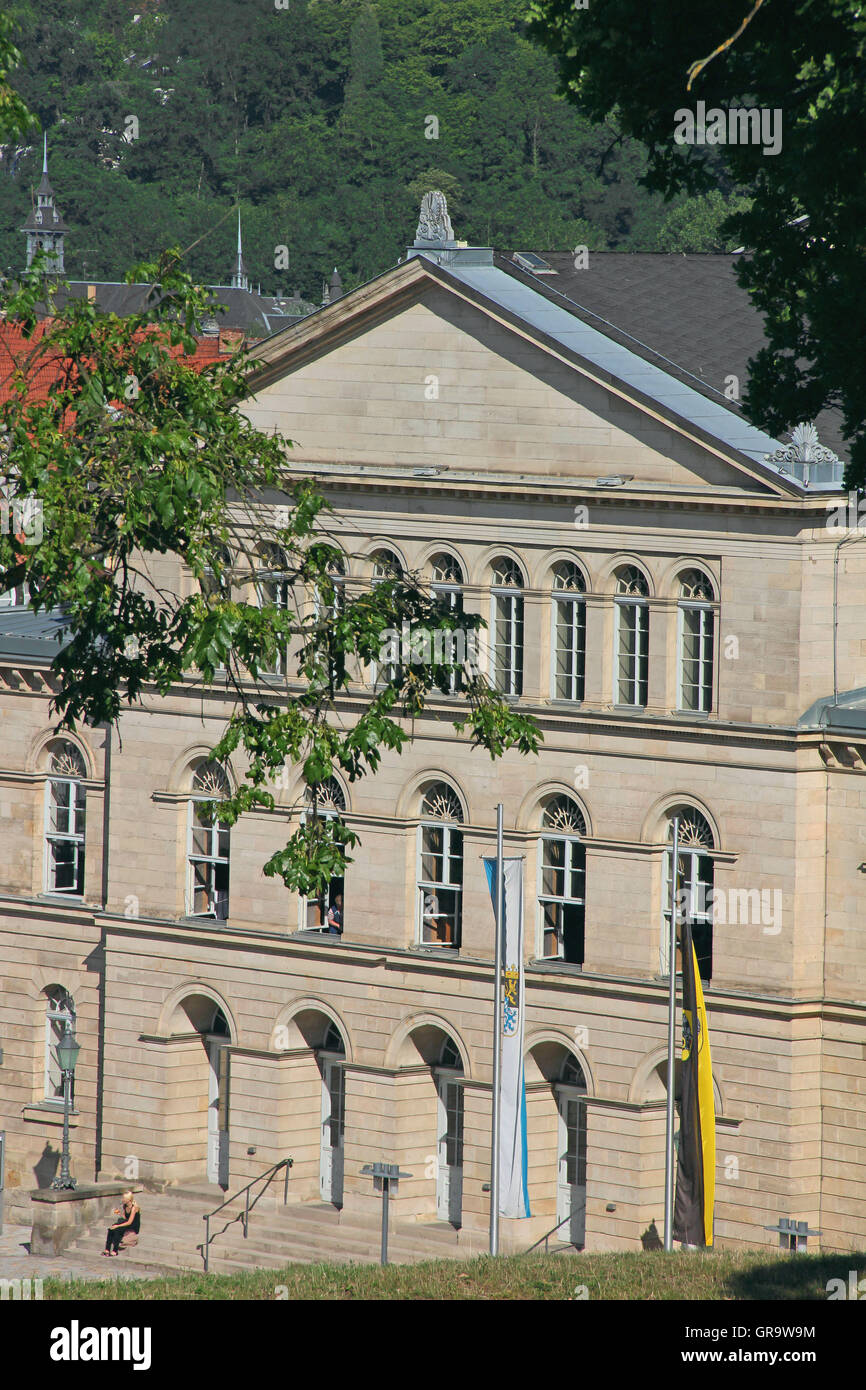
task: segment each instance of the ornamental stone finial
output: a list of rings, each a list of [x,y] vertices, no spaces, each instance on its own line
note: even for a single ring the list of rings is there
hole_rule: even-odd
[[[421,204],[419,224],[416,231],[415,246],[422,247],[438,246],[445,247],[452,247],[456,245],[453,230],[448,212],[446,196],[441,190],[433,190],[424,194]]]
[[[801,422],[791,431],[790,442],[765,455],[765,462],[775,465],[797,477],[807,485],[811,482],[840,483],[845,465],[829,447],[820,444],[817,429],[813,423]]]

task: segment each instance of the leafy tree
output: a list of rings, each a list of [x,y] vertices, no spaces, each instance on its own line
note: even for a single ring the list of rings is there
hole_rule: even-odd
[[[669,213],[658,233],[657,249],[672,252],[731,252],[739,246],[737,238],[726,231],[729,218],[734,214],[749,211],[750,200],[743,198],[725,199],[719,190],[715,189],[708,194],[685,199]]]
[[[287,765],[299,766],[312,793],[338,767],[351,782],[377,770],[385,750],[401,751],[432,696],[454,684],[465,704],[454,728],[495,757],[509,748],[534,753],[541,737],[536,725],[501,699],[449,641],[465,640],[483,624],[480,616],[459,614],[412,575],[394,575],[364,592],[338,592],[333,569],[343,556],[328,531],[328,506],[312,485],[294,477],[286,442],[254,428],[240,409],[251,361],[245,349],[203,371],[188,362],[207,301],[173,251],[129,274],[153,285],[145,308],[126,319],[101,313],[86,299],[55,303],[56,285],[37,263],[3,302],[8,335],[22,335],[7,402],[0,408],[4,493],[14,524],[0,533],[0,592],[27,581],[36,609],[64,609],[69,639],[52,664],[60,728],[117,721],[124,706],[184,683],[209,683],[224,669],[236,707],[212,753],[219,761],[233,755],[241,783],[215,814],[226,825],[251,808],[273,808],[272,786]],[[312,816],[263,867],[303,893],[316,893],[341,868],[356,837],[338,823]],[[412,633],[442,634],[442,650],[399,651],[393,668],[381,664],[405,622]],[[260,587],[277,576],[290,601],[282,606]],[[28,498],[42,507],[41,528],[25,525]],[[179,578],[184,569],[198,581],[197,592],[181,598]],[[381,682],[348,686],[375,662]],[[264,494],[286,498],[282,513],[263,503]],[[349,692],[355,718],[335,713]],[[48,300],[54,317],[39,323],[38,306]],[[33,387],[51,380],[47,395]],[[280,683],[266,674],[282,669]],[[263,554],[262,541],[279,549]]]
[[[7,139],[14,136],[27,134],[32,125],[32,117],[25,103],[9,84],[10,71],[16,67],[21,59],[21,54],[12,39],[14,28],[10,16],[0,13],[0,138]]]
[[[613,0],[576,10],[571,0],[531,0],[532,32],[558,59],[565,91],[581,112],[594,120],[613,120],[624,135],[644,141],[649,150],[646,184],[667,194],[709,192],[720,162],[730,184],[752,200],[734,210],[724,231],[749,249],[737,272],[766,321],[768,344],[753,360],[744,406],[752,421],[776,434],[827,407],[842,407],[845,436],[852,442],[848,486],[866,483],[866,264],[863,229],[866,224],[866,187],[861,154],[866,144],[866,16],[858,0],[794,0],[754,7],[743,30],[744,0],[721,0],[712,6]],[[781,116],[781,149],[765,154],[768,142],[700,144],[675,142],[676,112],[695,109],[699,98],[710,111],[756,107]],[[705,157],[708,147],[716,154],[715,164]]]

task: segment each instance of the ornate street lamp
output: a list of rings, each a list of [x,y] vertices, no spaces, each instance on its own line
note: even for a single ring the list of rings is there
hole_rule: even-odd
[[[61,1167],[60,1175],[53,1180],[51,1187],[57,1189],[75,1189],[76,1180],[69,1175],[69,1122],[72,1082],[80,1048],[73,1031],[71,1021],[67,1020],[64,1034],[56,1049],[57,1057],[63,1076],[64,1116]]]

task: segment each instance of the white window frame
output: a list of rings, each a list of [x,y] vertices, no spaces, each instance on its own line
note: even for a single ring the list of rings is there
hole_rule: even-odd
[[[491,684],[498,693],[514,697],[522,696],[524,668],[524,632],[525,610],[523,589],[492,585],[490,600],[490,634],[491,640],[489,673]],[[510,610],[505,620],[508,624],[507,661],[505,668],[506,681],[504,687],[498,686],[496,676],[498,644],[497,627],[497,605],[500,600],[509,602]],[[519,627],[520,641],[516,636]]]
[[[74,1031],[76,1019],[74,1000],[68,991],[64,990],[64,995],[70,1006],[68,1011],[56,1005],[46,993],[44,1071],[43,1101],[63,1106],[63,1097],[62,1069],[61,1074],[61,1088],[59,1094],[52,1090],[51,1075],[51,1054],[59,1039],[55,1039],[52,1024],[64,1020],[64,1034],[66,1030],[66,1020],[70,1020]]]
[[[712,932],[712,905],[708,897],[714,883],[715,869],[712,852],[708,848],[692,845],[678,846],[679,863],[686,861],[686,871],[679,874],[679,892],[688,891],[690,904],[689,921],[709,924]],[[669,971],[671,872],[673,847],[670,843],[665,849],[662,867],[662,885],[660,955],[660,975],[667,978]],[[701,882],[698,861],[702,858],[710,859],[712,873],[708,893],[707,910],[701,912],[695,911],[695,889]]]
[[[80,900],[84,898],[86,865],[86,790],[82,779],[59,775],[54,775],[49,772],[45,787],[44,814],[44,868],[43,872],[44,892],[49,895]],[[52,848],[54,843],[68,843],[74,846],[75,883],[81,882],[81,888],[64,889],[56,886]],[[69,803],[68,814],[74,827],[77,812],[80,808],[82,820],[82,831],[57,831],[52,828],[51,816],[53,789],[57,784],[69,787]]]
[[[440,598],[449,598],[449,606],[453,612],[463,613],[463,586],[457,583],[437,582],[433,581],[431,585],[431,592]],[[452,673],[449,683],[449,688],[447,692],[436,692],[454,694],[456,687],[456,675]]]
[[[389,551],[387,547],[379,547],[373,554],[373,565],[374,571],[370,583],[371,590],[377,585],[390,580],[397,580],[405,578],[405,571],[401,557],[393,550]],[[374,660],[370,664],[369,668],[371,685],[374,690],[380,685],[392,684],[398,676],[401,661],[383,663],[381,669],[378,661]],[[397,563],[397,567],[389,573],[376,575],[375,569],[379,562],[377,557],[383,550],[390,554]],[[387,673],[385,680],[380,680],[380,669]],[[398,637],[398,644],[402,644],[402,632]]]
[[[319,900],[303,894],[298,893],[298,931],[318,932],[327,935],[331,935],[327,920],[327,912],[332,904],[331,895],[331,884],[336,880],[330,880],[327,892],[325,896],[325,910],[323,922],[319,925],[309,925],[307,919],[310,905]],[[341,820],[345,812],[319,807],[316,814],[319,819],[336,820]],[[343,911],[344,917],[343,926],[345,931],[345,907],[346,903],[345,880],[343,876]],[[301,823],[305,824],[311,814],[307,809],[301,813]],[[337,944],[342,940],[342,935],[337,935]]]
[[[196,794],[189,797],[187,817],[187,867],[186,916],[198,920],[227,921],[230,904],[231,846],[230,839],[230,827],[221,825],[216,819],[211,826],[194,826],[195,807],[199,804],[219,802],[219,797]],[[230,885],[226,891],[226,917],[220,917],[215,911],[195,912],[195,864],[205,864],[209,866],[209,877],[214,876],[217,866],[225,865]],[[193,830],[202,830],[209,834],[209,846],[219,848],[219,834],[225,834],[228,838],[226,855],[212,854],[204,855],[193,852]],[[214,881],[210,896],[215,904],[217,890]]]
[[[714,699],[715,653],[715,612],[713,603],[701,600],[680,599],[678,603],[677,648],[677,708],[680,713],[712,713]],[[700,702],[694,708],[685,704],[684,631],[686,610],[699,612],[700,617],[699,651],[698,660],[699,678],[697,688]],[[709,649],[706,655],[707,644]]]
[[[421,821],[417,827],[415,888],[416,900],[416,944],[441,949],[459,949],[462,941],[463,907],[463,882],[465,870],[463,837],[465,828],[461,822],[429,818]],[[441,891],[455,894],[455,921],[454,934],[456,939],[449,943],[424,940],[424,907],[426,893]],[[442,863],[443,871],[449,870],[454,856],[452,852],[452,838],[455,831],[461,835],[460,860],[461,875],[459,883],[444,881],[436,883],[423,878],[424,832],[429,828],[443,831]]]
[[[255,587],[258,606],[261,610],[266,606],[274,606],[278,612],[287,612],[289,605],[289,582],[286,577],[279,578],[256,579]],[[285,653],[278,651],[274,668],[261,667],[261,673],[266,676],[279,677],[285,675]],[[264,591],[266,587],[274,588],[276,592],[275,599],[266,598]],[[267,557],[258,556],[256,560],[261,560],[263,567],[268,567]],[[278,573],[274,566],[269,566],[271,572]]]
[[[30,601],[29,585],[26,580],[18,585],[0,594],[0,608],[15,608],[26,607]]]
[[[645,708],[648,701],[649,687],[649,600],[644,597],[624,595],[615,597],[613,696],[614,706],[621,708]],[[623,701],[621,697],[620,676],[621,644],[623,635],[622,610],[626,607],[635,608],[636,647],[634,656],[635,672],[631,683],[633,697],[642,693],[640,687],[641,645],[644,649],[643,656],[646,671],[645,680],[647,700],[633,699]]]
[[[538,846],[537,887],[537,945],[536,960],[549,960],[564,959],[564,945],[560,934],[558,938],[558,949],[556,955],[545,955],[544,905],[548,902],[559,903],[564,905],[575,904],[583,907],[585,929],[586,895],[586,870],[585,843],[581,836],[565,834],[554,830],[546,830],[539,835]],[[548,841],[560,841],[567,845],[566,862],[564,869],[564,885],[568,888],[573,870],[572,866],[573,846],[579,846],[584,850],[583,879],[583,898],[560,897],[543,892],[544,875],[544,844]]]
[[[585,693],[586,643],[586,595],[578,591],[562,590],[552,593],[551,658],[550,681],[551,698],[576,703],[582,703]],[[559,649],[559,627],[560,617],[567,605],[572,608],[568,624],[570,631],[570,643],[569,652],[573,666],[572,674],[567,677],[572,693],[564,695],[557,691],[557,660]]]

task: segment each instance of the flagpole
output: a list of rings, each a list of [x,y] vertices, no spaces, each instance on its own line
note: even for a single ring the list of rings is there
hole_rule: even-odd
[[[491,1156],[491,1193],[489,1243],[489,1253],[494,1256],[499,1252],[500,1121],[501,1098],[500,1091],[501,1052],[502,958],[504,907],[504,871],[503,866],[504,806],[500,802],[497,806],[497,849],[494,972],[494,1021],[492,1099]]]
[[[676,981],[677,897],[679,818],[676,814],[673,818],[673,829],[669,955],[669,995],[666,1123],[664,1249],[670,1252],[673,1248],[674,1164],[675,1055]]]

